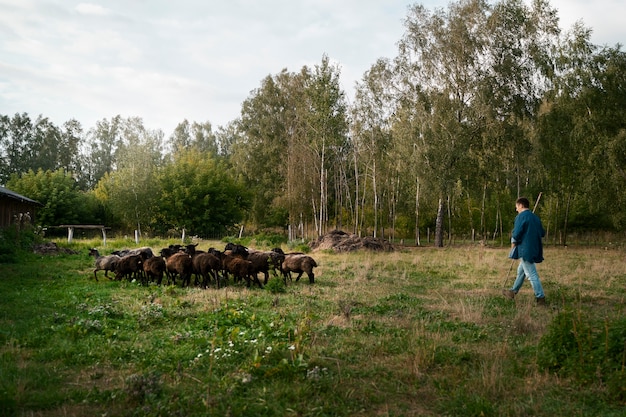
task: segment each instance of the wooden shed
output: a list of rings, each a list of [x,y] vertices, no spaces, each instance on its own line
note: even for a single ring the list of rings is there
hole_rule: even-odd
[[[5,228],[14,224],[22,225],[29,224],[34,224],[37,209],[42,206],[42,204],[12,191],[4,187],[0,187],[0,228]]]

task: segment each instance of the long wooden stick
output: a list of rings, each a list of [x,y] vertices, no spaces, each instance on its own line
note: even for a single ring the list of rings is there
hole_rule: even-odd
[[[534,213],[537,207],[542,195],[542,192],[540,192],[538,196],[533,209],[533,213]]]

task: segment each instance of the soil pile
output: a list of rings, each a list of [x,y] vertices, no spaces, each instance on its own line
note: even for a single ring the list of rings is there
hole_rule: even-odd
[[[396,250],[394,246],[386,240],[372,237],[360,237],[354,234],[349,234],[339,230],[335,230],[325,235],[319,237],[311,243],[311,249],[315,251],[322,250],[332,250],[335,252],[349,252],[364,249],[374,251],[386,251],[388,252]]]
[[[56,243],[52,242],[45,242],[45,243],[34,245],[33,252],[40,255],[57,255],[62,253],[67,254],[78,254],[78,252],[67,248],[58,247]]]

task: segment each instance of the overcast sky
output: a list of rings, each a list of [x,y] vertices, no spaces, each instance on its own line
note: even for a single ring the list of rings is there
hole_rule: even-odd
[[[212,123],[214,129],[238,118],[242,103],[267,75],[277,75],[282,69],[297,73],[305,64],[311,68],[320,63],[324,54],[341,69],[341,85],[351,100],[354,85],[379,57],[396,57],[396,44],[404,32],[403,22],[410,4],[420,3],[429,8],[447,8],[449,1],[433,0],[413,1],[397,0],[50,0],[0,0],[0,114],[9,116],[26,111],[33,120],[40,114],[59,126],[71,119],[79,120],[85,130],[95,126],[96,121],[120,115],[124,117],[142,117],[145,128],[162,130],[168,138],[176,125],[184,120]],[[549,3],[559,11],[562,29],[569,29],[577,19],[593,30],[592,40],[595,44],[613,46],[626,43],[626,0],[553,0]]]

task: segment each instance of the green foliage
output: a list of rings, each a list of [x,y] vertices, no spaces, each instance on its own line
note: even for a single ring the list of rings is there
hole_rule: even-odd
[[[54,195],[40,191],[40,199],[50,204],[43,212],[42,223],[103,223],[127,234],[136,229],[162,235],[185,228],[192,234],[217,236],[232,232],[239,219],[252,229],[298,227],[325,231],[333,224],[364,234],[406,239],[434,228],[438,246],[445,236],[504,242],[515,212],[509,208],[519,194],[533,199],[542,191],[545,198],[538,209],[556,240],[566,245],[569,233],[591,230],[622,231],[626,225],[625,211],[626,165],[626,54],[618,47],[599,47],[591,43],[591,29],[578,23],[566,31],[559,27],[558,12],[546,1],[454,1],[444,8],[430,10],[417,4],[408,8],[397,56],[375,61],[356,85],[354,100],[348,103],[340,81],[340,68],[324,55],[318,64],[265,77],[242,104],[241,117],[214,133],[210,122],[181,122],[165,144],[161,130],[146,130],[140,117],[102,119],[86,131],[73,119],[58,127],[42,116],[32,119],[28,114],[0,115],[0,184],[33,171],[71,173],[79,190],[92,191],[96,199],[84,201],[58,185]]]
[[[54,171],[44,171],[40,169],[36,172],[31,170],[21,176],[13,175],[7,184],[7,188],[41,203],[44,207],[37,209],[36,224],[44,226],[54,226],[62,224],[89,224],[98,223],[94,215],[96,204],[95,200],[87,193],[80,190],[72,175],[62,169]]]
[[[240,238],[238,237],[231,236],[227,236],[221,239],[222,242],[227,243],[239,244],[248,247],[250,246],[253,240],[253,236],[244,236]]]
[[[295,316],[282,316],[269,312],[262,313],[245,303],[236,302],[222,306],[207,317],[207,321],[213,325],[215,330],[205,351],[201,351],[194,359],[194,367],[205,367],[210,366],[214,369],[231,369],[235,367],[242,372],[249,374],[245,383],[250,381],[253,376],[275,377],[279,374],[286,376],[295,376],[307,366],[305,359],[304,342],[309,337],[307,329],[302,326],[303,322]]]
[[[626,318],[609,319],[601,320],[586,312],[579,310],[568,309],[558,314],[551,322],[547,332],[542,338],[538,347],[538,365],[544,369],[556,372],[560,375],[576,378],[583,385],[600,382],[606,383],[610,394],[614,399],[622,402],[626,400]]]
[[[129,400],[132,404],[141,405],[147,403],[153,403],[157,401],[162,397],[163,391],[163,385],[160,374],[156,372],[150,372],[146,374],[133,374],[128,377],[125,382],[126,386],[125,392]]]
[[[283,244],[287,244],[287,237],[283,234],[267,232],[262,232],[253,236],[253,238],[256,242],[258,246],[273,247],[279,247]]]
[[[62,128],[57,127],[47,118],[40,116],[34,121],[25,113],[17,113],[11,118],[4,116],[0,116],[0,170],[0,184],[4,184],[13,175],[22,175],[29,171],[55,171],[61,169],[78,174],[81,167],[81,159],[79,155],[82,128],[77,121],[71,120],[65,123]]]
[[[288,247],[291,251],[298,252],[308,253],[312,251],[308,243],[303,242],[299,241],[292,241],[288,243]]]
[[[266,290],[269,291],[274,294],[283,293],[285,293],[287,290],[284,280],[280,277],[275,276],[271,276],[269,280],[265,287]]]
[[[156,176],[157,170],[162,164],[160,135],[145,130],[140,120],[135,119],[117,120],[116,129],[121,129],[121,139],[116,143],[115,156],[115,170],[107,171],[102,175],[94,189],[94,194],[103,207],[107,216],[107,225],[119,227],[128,234],[135,230],[149,231],[154,224],[158,206],[159,186]]]
[[[21,253],[32,251],[33,245],[41,239],[32,228],[28,228],[19,230],[13,225],[6,228],[0,229],[0,263],[13,263],[18,261]]]
[[[214,237],[222,235],[241,222],[249,205],[250,195],[243,185],[232,178],[225,165],[213,157],[192,150],[178,155],[173,162],[166,165],[159,174],[160,192],[158,200],[157,217],[160,222],[154,227],[160,227],[162,231],[170,228],[185,229],[191,234],[207,237]]]

